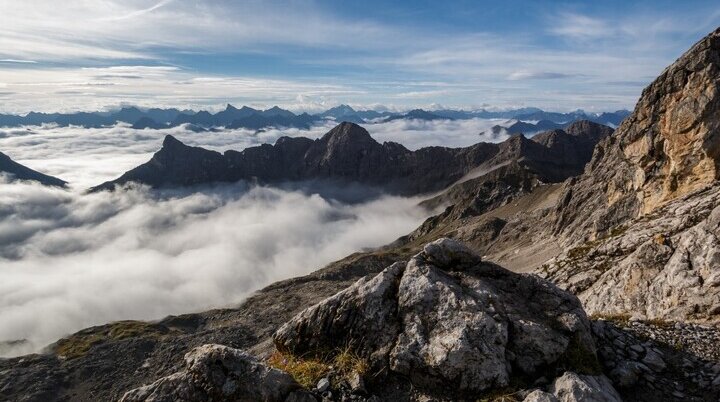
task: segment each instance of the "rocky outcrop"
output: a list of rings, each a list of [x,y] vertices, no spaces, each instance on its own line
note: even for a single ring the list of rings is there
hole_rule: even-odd
[[[697,191],[714,183],[718,176],[718,164],[720,160],[720,93],[720,28],[700,41],[661,74],[642,94],[632,115],[625,119],[615,133],[599,145],[584,175],[568,184],[561,202],[558,206],[555,233],[565,233],[566,241],[573,242],[582,234],[592,237],[628,220],[651,213],[671,201]]]
[[[302,389],[289,374],[267,366],[240,350],[218,345],[203,345],[185,354],[185,366],[184,370],[158,380],[149,385],[129,391],[122,397],[121,402],[197,402],[224,401],[253,402],[257,401],[276,402],[312,402],[317,401],[312,395]]]
[[[696,319],[720,321],[720,209],[720,185],[676,200],[637,220],[631,221],[612,229],[604,237],[582,243],[569,249],[543,266],[538,273],[560,286],[578,295],[588,313],[625,314],[652,319]]]
[[[564,375],[556,379],[550,388],[552,394],[556,397],[559,402],[622,402],[622,399],[608,379],[604,376],[597,376],[581,375],[571,372],[566,372]]]
[[[35,181],[45,185],[61,187],[65,187],[68,183],[58,178],[43,174],[13,161],[10,157],[0,152],[0,174],[8,175],[11,180],[22,180]]]
[[[279,350],[298,355],[307,355],[349,345],[357,353],[367,359],[375,370],[407,376],[415,386],[425,389],[440,387],[460,395],[508,386],[512,378],[531,379],[568,369],[591,371],[597,368],[589,322],[575,297],[534,276],[515,274],[495,265],[486,263],[464,246],[449,239],[441,239],[430,244],[406,263],[392,265],[372,279],[362,279],[344,291],[304,311],[281,327],[274,335],[274,343]]]

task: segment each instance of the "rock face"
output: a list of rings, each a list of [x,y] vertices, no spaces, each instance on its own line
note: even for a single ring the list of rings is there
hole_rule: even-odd
[[[720,159],[720,28],[700,41],[661,74],[643,93],[632,115],[623,121],[616,133],[600,144],[587,168],[585,174],[567,186],[562,202],[558,207],[558,218],[555,223],[555,232],[570,234],[587,233],[591,236],[603,232],[629,219],[649,214],[670,201],[697,191],[715,182],[719,175],[718,166]]]
[[[431,208],[442,206],[450,206],[440,215],[428,219],[423,226],[413,236],[430,231],[444,224],[457,221],[493,210],[531,192],[537,187],[546,183],[559,182],[580,173],[592,156],[594,147],[600,140],[612,134],[613,130],[609,127],[585,120],[572,123],[563,130],[554,130],[545,132],[528,139],[523,136],[515,136],[500,144],[498,153],[468,174],[465,179],[455,184],[439,195],[424,201],[421,205]]]
[[[40,182],[41,184],[60,187],[65,187],[67,183],[60,179],[43,174],[13,161],[10,157],[0,152],[0,174],[9,174],[11,179],[35,181]]]
[[[281,327],[273,337],[278,350],[303,355],[350,345],[356,353],[368,359],[372,367],[409,377],[416,386],[427,389],[439,386],[447,390],[456,390],[459,394],[478,392],[509,385],[511,377],[535,378],[564,369],[592,370],[596,368],[594,346],[588,320],[575,297],[534,276],[514,274],[500,267],[484,262],[464,246],[449,239],[441,239],[428,245],[408,262],[394,264],[372,279],[362,279],[344,291],[304,311]]]
[[[193,350],[185,355],[185,370],[160,379],[148,385],[127,392],[120,401],[125,402],[176,402],[245,401],[249,402],[260,401],[272,402],[277,401],[316,401],[313,396],[300,389],[301,388],[290,375],[282,371],[268,367],[242,351],[219,345],[204,345]]]
[[[683,320],[687,319],[720,320],[720,210],[720,186],[716,185],[706,190],[675,200],[638,220],[629,222],[611,231],[606,236],[575,246],[549,262],[541,269],[540,274],[562,287],[578,295],[589,313],[626,314],[654,319],[658,318]]]
[[[126,173],[116,180],[102,184],[94,189],[112,189],[115,185],[134,181],[154,186],[182,186],[214,182],[230,182],[244,179],[270,182],[327,179],[361,183],[382,188],[390,192],[402,194],[418,194],[441,190],[461,178],[476,167],[486,169],[515,160],[522,160],[523,165],[533,169],[545,180],[558,181],[580,172],[587,161],[597,140],[591,134],[571,135],[561,131],[563,139],[544,143],[530,141],[521,136],[502,144],[481,143],[464,148],[426,147],[413,152],[399,144],[390,142],[381,144],[375,141],[363,127],[345,121],[319,139],[281,137],[274,145],[265,144],[240,151],[228,151],[223,154],[198,148],[186,146],[171,136],[166,137],[161,150],[148,162]],[[605,127],[588,122],[590,131]]]
[[[699,42],[669,67],[644,91],[632,115],[628,117],[613,135],[600,142],[584,174],[567,182],[551,217],[553,231],[566,250],[545,265],[539,273],[560,286],[577,294],[589,313],[631,314],[646,318],[720,320],[720,244],[719,240],[720,210],[716,208],[720,191],[717,180],[720,159],[720,34],[720,28]]]

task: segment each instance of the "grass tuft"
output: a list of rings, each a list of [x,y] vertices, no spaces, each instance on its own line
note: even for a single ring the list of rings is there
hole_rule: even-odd
[[[354,372],[364,376],[369,371],[369,365],[366,360],[355,354],[349,346],[344,348],[335,350],[324,354],[319,357],[297,356],[287,353],[282,353],[277,351],[268,358],[267,362],[270,366],[287,372],[302,386],[310,389],[314,388],[320,379],[333,373],[332,381],[340,381],[348,378]]]

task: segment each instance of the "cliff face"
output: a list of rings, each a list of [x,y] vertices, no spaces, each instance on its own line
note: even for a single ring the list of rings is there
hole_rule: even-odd
[[[599,145],[584,175],[567,185],[557,212],[555,231],[566,233],[586,232],[591,238],[627,220],[648,214],[672,200],[692,193],[714,183],[719,174],[720,148],[720,30],[716,30],[694,46],[660,75],[643,93],[633,113],[621,125],[613,135]]]
[[[567,183],[551,218],[554,222],[554,231],[565,245],[564,252],[544,266],[539,273],[578,295],[590,313],[626,314],[656,319],[694,319],[712,321],[720,321],[720,274],[718,267],[720,252],[720,210],[717,206],[720,189],[718,182],[720,151],[720,28],[699,42],[660,75],[643,93],[633,114],[624,121],[615,134],[600,143],[583,175]]]
[[[640,214],[647,214],[668,201],[701,189],[717,179],[720,160],[720,101],[720,29],[716,31],[698,43],[659,76],[644,92],[632,116],[624,123],[619,131],[619,144],[624,156],[635,170],[630,188],[637,193]],[[614,199],[617,195],[609,192],[609,198]]]

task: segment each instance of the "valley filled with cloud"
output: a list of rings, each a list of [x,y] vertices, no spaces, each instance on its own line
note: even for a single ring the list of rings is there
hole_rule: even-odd
[[[35,351],[61,337],[85,327],[123,319],[153,319],[237,303],[256,290],[275,281],[307,273],[358,250],[386,244],[416,228],[431,212],[417,207],[420,198],[389,197],[371,189],[324,183],[304,183],[275,187],[254,186],[244,182],[178,190],[154,190],[136,185],[111,192],[85,193],[89,187],[114,178],[130,168],[148,160],[161,145],[164,135],[171,134],[188,144],[223,151],[274,141],[281,136],[321,137],[333,123],[306,130],[291,129],[262,131],[236,130],[197,133],[178,127],[162,130],[135,130],[123,125],[101,129],[47,126],[0,129],[0,149],[22,163],[70,182],[69,190],[27,182],[8,182],[5,177],[0,185],[0,263],[4,275],[0,287],[0,341],[25,340],[11,348],[4,346],[0,354],[13,355]],[[479,135],[498,121],[476,119],[457,121],[422,121],[400,120],[366,126],[377,141],[398,141],[413,149],[429,145],[465,146],[481,141],[500,141],[504,139]]]

